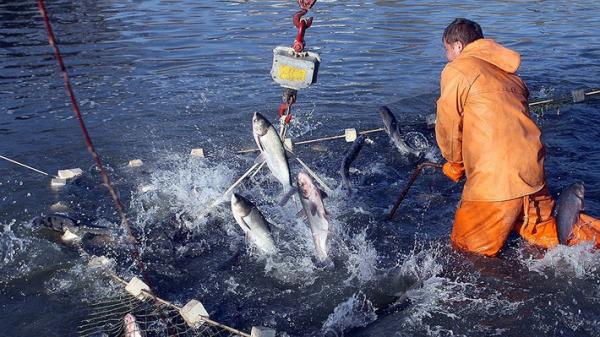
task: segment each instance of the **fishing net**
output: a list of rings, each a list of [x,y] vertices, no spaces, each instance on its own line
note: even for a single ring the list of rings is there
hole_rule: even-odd
[[[78,327],[78,334],[82,337],[99,337],[103,336],[116,337],[126,336],[124,316],[131,314],[135,317],[137,325],[135,329],[138,334],[131,334],[132,337],[177,336],[221,336],[225,337],[234,336],[248,336],[248,334],[237,332],[233,329],[207,321],[201,323],[196,327],[192,328],[185,322],[176,307],[158,302],[152,299],[141,300],[126,293],[110,297],[89,305],[85,308],[87,318],[82,321]]]

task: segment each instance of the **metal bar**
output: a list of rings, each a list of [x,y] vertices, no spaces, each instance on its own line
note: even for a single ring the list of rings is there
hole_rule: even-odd
[[[254,169],[258,167],[261,163],[254,163],[242,176],[223,193],[221,197],[214,201],[213,202],[209,207],[204,209],[200,212],[198,213],[198,217],[202,217],[206,215],[206,214],[220,203],[223,201],[223,197],[224,197],[240,184]]]
[[[317,139],[294,142],[294,145],[300,145],[313,143],[317,142],[333,140],[340,139],[344,139],[346,135],[340,135],[338,136],[334,136],[319,138]],[[385,131],[385,129],[383,128],[375,128],[377,129],[372,129],[358,132],[358,134],[367,134]],[[260,150],[256,148],[252,148],[254,149],[244,149],[236,152],[236,154],[241,154],[255,152]]]
[[[418,165],[411,176],[407,185],[401,192],[394,206],[388,215],[388,220],[392,220],[398,208],[402,202],[405,198],[411,187],[416,180],[419,176],[423,168],[428,167],[432,167],[441,169],[442,165],[436,163],[426,162]]]
[[[322,187],[326,189],[326,191],[328,194],[333,192],[333,191],[320,177],[303,162],[300,158],[296,157],[295,158],[307,171]]]
[[[597,91],[593,91],[591,92],[585,93],[586,96],[597,95],[595,94],[600,94],[600,90],[595,90]]]
[[[554,102],[554,99],[551,99],[547,100],[541,101],[529,103],[529,105],[530,107],[538,105],[545,104],[549,103]]]
[[[45,172],[27,165],[11,159],[4,156],[0,155],[0,158],[13,163],[21,166],[36,172],[47,176],[51,176],[57,178],[57,176],[51,175]]]
[[[253,178],[259,173],[262,168],[266,163],[267,162],[262,162],[252,175],[251,178]]]

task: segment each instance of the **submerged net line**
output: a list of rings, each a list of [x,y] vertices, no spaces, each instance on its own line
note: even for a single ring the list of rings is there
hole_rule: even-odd
[[[106,276],[120,287],[118,293],[90,304],[85,309],[86,318],[81,321],[77,329],[80,337],[118,337],[125,336],[125,325],[124,318],[127,314],[131,314],[135,317],[140,335],[134,335],[130,337],[178,336],[193,337],[221,337],[253,337],[249,333],[236,329],[203,316],[199,317],[199,322],[194,326],[190,326],[181,315],[181,307],[164,299],[158,297],[149,291],[142,289],[139,297],[134,296],[127,291],[126,287],[129,283],[119,276],[107,266],[103,264],[102,275]],[[88,266],[93,265],[93,259],[98,257],[88,255],[80,245],[75,245],[81,256],[86,262]]]
[[[251,336],[247,334],[240,334],[221,327],[212,325],[207,322],[202,322],[198,327],[192,328],[184,321],[179,312],[172,306],[156,302],[151,299],[140,300],[127,293],[123,293],[92,304],[87,309],[88,317],[81,322],[78,328],[78,333],[80,337],[102,336],[102,334],[112,337],[124,336],[126,332],[124,318],[128,314],[132,314],[136,319],[135,331],[144,337],[165,336],[228,336]]]

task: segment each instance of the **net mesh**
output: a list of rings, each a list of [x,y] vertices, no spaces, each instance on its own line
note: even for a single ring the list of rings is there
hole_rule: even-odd
[[[133,337],[176,336],[225,336],[245,336],[226,327],[203,321],[199,326],[191,328],[184,320],[177,309],[173,306],[162,304],[151,299],[141,300],[126,293],[124,293],[90,304],[85,308],[87,318],[82,321],[78,328],[78,334],[82,337],[98,337],[105,336],[114,337],[129,336]],[[124,316],[131,314],[135,317],[137,326],[135,328],[137,334],[126,335]]]

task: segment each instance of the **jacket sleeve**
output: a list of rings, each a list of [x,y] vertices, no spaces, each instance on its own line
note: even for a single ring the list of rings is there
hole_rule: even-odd
[[[435,132],[436,130],[436,140],[443,156],[448,162],[462,163],[462,144],[463,132],[462,134],[464,105],[467,97],[469,86],[465,77],[461,72],[447,65],[441,75],[441,87],[440,96],[437,102],[437,110]]]

